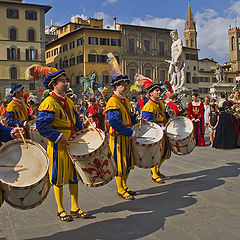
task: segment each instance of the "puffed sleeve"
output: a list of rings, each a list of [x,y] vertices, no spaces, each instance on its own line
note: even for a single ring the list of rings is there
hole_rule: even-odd
[[[107,117],[110,125],[114,130],[122,135],[127,136],[132,136],[133,134],[133,130],[130,128],[129,128],[122,124],[121,120],[121,116],[120,111],[119,109],[112,109],[107,111]]]
[[[1,124],[0,125],[0,140],[1,142],[5,142],[9,141],[13,139],[11,136],[11,134],[10,134],[12,129],[5,126]]]
[[[61,133],[55,129],[54,130],[51,126],[52,121],[53,123],[54,114],[55,114],[54,112],[46,111],[40,111],[37,117],[36,123],[36,127],[40,134],[41,135],[53,142],[56,142],[62,134],[63,133]]]

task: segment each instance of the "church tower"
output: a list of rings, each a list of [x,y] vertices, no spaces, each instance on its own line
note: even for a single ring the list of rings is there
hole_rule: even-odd
[[[231,25],[229,29],[228,28],[229,43],[230,57],[230,61],[232,64],[233,71],[239,71],[240,69],[240,29],[237,27],[232,28]]]
[[[186,47],[197,48],[197,34],[195,22],[194,22],[192,13],[190,5],[190,1],[189,0],[188,6],[188,10],[187,17],[185,25],[184,37],[185,39],[185,45]]]

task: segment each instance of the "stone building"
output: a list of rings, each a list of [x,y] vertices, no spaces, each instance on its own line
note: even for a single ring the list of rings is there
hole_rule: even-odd
[[[185,30],[184,34],[185,46],[183,50],[185,57],[185,82],[184,86],[191,88],[195,91],[199,93],[200,97],[204,97],[210,94],[210,89],[217,81],[214,73],[217,66],[217,62],[212,59],[204,58],[199,60],[198,54],[199,50],[197,47],[197,32],[196,25],[194,21],[190,5],[189,2],[187,17],[185,25]],[[236,71],[228,71],[225,66],[225,72],[226,82],[232,85],[236,84]],[[232,56],[232,59],[237,58],[238,55],[240,61],[240,54],[235,53],[231,53],[231,48],[230,50],[230,56]]]
[[[25,72],[26,68],[33,64],[45,65],[45,14],[52,8],[49,6],[23,3],[22,0],[6,0],[4,1],[0,0],[0,58],[0,98],[4,98],[7,89],[11,88],[12,85],[20,83],[24,85],[25,89],[30,90],[34,90],[35,88],[33,81],[26,81],[25,76]]]
[[[171,60],[171,44],[170,29],[155,28],[151,27],[138,26],[122,24],[116,24],[114,27],[121,32],[121,41],[120,62],[121,68],[123,73],[128,75],[132,81],[137,72],[143,75],[152,79],[157,82],[162,81],[168,79],[168,64],[165,60]]]
[[[56,40],[47,43],[46,48],[46,62],[47,66],[65,69],[71,84],[77,91],[80,87],[80,77],[84,76],[85,77],[89,75],[94,71],[98,77],[98,81],[108,85],[111,77],[110,69],[106,61],[108,52],[113,52],[119,61],[121,40],[120,39],[120,31],[107,29],[103,29],[103,20],[90,18],[87,21],[80,18],[75,18],[76,21],[65,24],[57,29],[58,34]]]

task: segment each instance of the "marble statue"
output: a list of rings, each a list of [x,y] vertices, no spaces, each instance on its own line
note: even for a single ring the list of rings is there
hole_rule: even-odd
[[[84,91],[89,91],[89,89],[91,89],[96,90],[94,89],[99,87],[99,83],[97,77],[97,75],[95,71],[92,71],[90,75],[87,77],[81,77],[80,80],[80,85],[81,83],[84,87]]]
[[[183,85],[185,80],[185,76],[184,71],[185,65],[183,53],[183,44],[181,40],[181,39],[178,38],[178,34],[176,30],[170,32],[170,36],[171,36],[173,42],[171,46],[171,61],[165,60],[166,62],[170,63],[169,69],[168,73],[170,74],[171,78],[170,82],[173,88],[174,92],[181,89]]]
[[[214,72],[214,74],[216,78],[218,83],[222,83],[226,81],[226,76],[223,69],[222,68],[219,64],[216,64],[215,74]]]

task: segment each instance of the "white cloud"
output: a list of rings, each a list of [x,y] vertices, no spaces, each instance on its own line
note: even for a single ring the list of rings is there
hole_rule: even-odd
[[[72,22],[74,22],[74,20],[76,17],[81,18],[84,20],[87,20],[88,18],[86,15],[82,14],[79,15],[78,13],[77,15],[73,15],[70,20]]]
[[[104,28],[105,27],[113,24],[112,18],[110,17],[111,16],[103,12],[96,12],[94,15],[95,18],[99,19],[103,19]]]
[[[206,9],[195,13],[194,20],[196,22],[198,35],[197,36],[198,48],[200,49],[199,56],[201,58],[206,58],[204,57],[212,58],[221,63],[229,61],[229,53],[228,32],[229,25],[232,25],[235,21],[235,15],[240,19],[240,0],[225,11],[221,15],[213,9]],[[165,18],[155,17],[148,15],[144,18],[133,18],[130,24],[145,26],[157,27],[161,28],[178,29],[179,36],[184,42],[184,28],[186,19],[175,18]]]
[[[101,4],[104,6],[105,6],[109,4],[112,4],[117,2],[117,0],[107,0]]]

